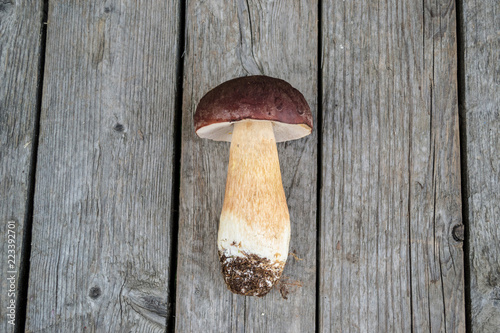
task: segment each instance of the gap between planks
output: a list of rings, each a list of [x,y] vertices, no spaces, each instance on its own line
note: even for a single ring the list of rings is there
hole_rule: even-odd
[[[166,332],[175,332],[176,296],[177,269],[178,247],[179,223],[180,195],[181,161],[182,133],[182,112],[183,90],[184,68],[185,37],[186,21],[186,1],[179,1],[179,32],[177,61],[178,61],[176,89],[175,103],[174,130],[174,146],[173,169],[171,197],[171,220],[173,224],[172,229],[171,256],[170,271],[169,276],[170,278],[168,286],[169,290],[168,296],[169,308],[167,315]]]
[[[27,312],[28,289],[30,268],[32,231],[33,222],[34,202],[36,179],[38,148],[40,128],[40,119],[42,104],[45,63],[47,32],[48,6],[48,0],[43,0],[42,6],[40,36],[40,53],[38,61],[38,80],[37,84],[34,128],[30,172],[29,178],[25,222],[24,227],[25,231],[22,243],[22,260],[20,268],[19,289],[20,292],[16,306],[16,312],[15,331],[20,333],[25,331]]]
[[[464,238],[463,242],[464,262],[465,300],[465,319],[466,331],[469,332],[472,330],[471,319],[471,303],[470,280],[470,260],[469,223],[468,186],[467,153],[467,128],[465,111],[464,106],[465,93],[466,89],[465,84],[465,64],[464,33],[463,24],[464,26],[463,0],[456,0],[456,22],[457,50],[457,91],[459,119],[460,161],[461,181],[462,222],[464,229]]]

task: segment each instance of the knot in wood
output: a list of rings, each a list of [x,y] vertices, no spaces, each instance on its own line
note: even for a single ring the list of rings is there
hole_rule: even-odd
[[[465,233],[463,224],[457,224],[459,225],[455,225],[452,230],[452,235],[455,241],[459,242],[463,242],[465,238],[464,232]]]

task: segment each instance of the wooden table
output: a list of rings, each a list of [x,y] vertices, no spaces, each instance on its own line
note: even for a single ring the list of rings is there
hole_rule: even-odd
[[[215,1],[112,0],[104,1],[1,1],[0,6],[0,203],[2,258],[0,332],[21,332],[463,332],[498,332],[500,325],[500,6],[499,0],[343,1]],[[264,298],[238,297],[227,290],[221,277],[216,248],[217,225],[223,199],[229,144],[198,139],[194,132],[192,116],[203,93],[230,78],[259,74],[285,79],[304,94],[313,112],[315,129],[307,138],[278,145],[281,169],[292,225],[291,251],[281,284]]]

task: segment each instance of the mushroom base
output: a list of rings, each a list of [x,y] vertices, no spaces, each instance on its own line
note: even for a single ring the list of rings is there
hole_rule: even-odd
[[[285,264],[284,262],[273,262],[270,260],[254,254],[249,254],[244,252],[239,256],[226,256],[224,252],[219,251],[219,257],[221,264],[223,277],[228,288],[231,292],[247,296],[256,296],[260,297],[266,295],[280,278]]]

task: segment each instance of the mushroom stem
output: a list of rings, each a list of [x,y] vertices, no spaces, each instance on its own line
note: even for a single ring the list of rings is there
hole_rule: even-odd
[[[290,220],[285,194],[283,189],[278,156],[272,122],[255,120],[245,120],[234,124],[231,143],[225,197],[219,225],[218,246],[223,275],[228,288],[234,293],[251,296],[264,296],[280,277],[288,255],[290,235]]]

